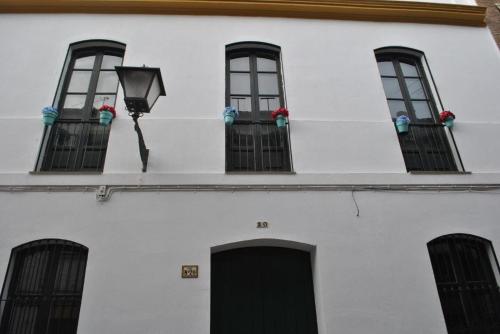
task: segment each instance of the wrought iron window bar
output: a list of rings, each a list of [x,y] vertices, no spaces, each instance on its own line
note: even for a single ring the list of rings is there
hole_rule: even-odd
[[[240,172],[248,172],[267,171],[272,172],[291,171],[289,140],[289,134],[288,127],[279,129],[273,121],[248,122],[240,121],[228,127],[226,133],[226,139],[227,147],[226,151],[227,171]]]
[[[58,120],[52,127],[41,171],[95,171],[99,172],[103,170],[104,162],[106,154],[110,127],[99,125],[98,119],[93,119],[86,121]]]
[[[411,123],[409,127],[408,133],[400,134],[398,136],[404,159],[408,171],[458,171],[456,162],[451,150],[449,141],[443,125],[432,123]]]
[[[500,291],[492,267],[492,262],[488,253],[489,246],[486,241],[473,236],[456,234],[442,237],[431,241],[428,245],[432,265],[445,319],[449,334],[495,334],[500,333]]]
[[[45,239],[32,242],[14,249],[9,270],[8,280],[5,285],[0,302],[0,333],[5,334],[76,334],[82,294],[88,250],[86,247],[64,240]]]

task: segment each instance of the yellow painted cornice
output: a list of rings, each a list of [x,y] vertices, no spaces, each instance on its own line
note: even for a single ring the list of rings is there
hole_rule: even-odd
[[[242,16],[283,17],[294,18],[327,19],[425,23],[476,26],[484,26],[486,7],[403,1],[371,0],[255,0],[0,0],[0,13],[87,13],[110,14],[167,14],[190,15],[219,15]]]

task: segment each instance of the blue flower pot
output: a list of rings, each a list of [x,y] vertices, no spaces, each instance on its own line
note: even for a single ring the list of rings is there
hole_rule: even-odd
[[[454,119],[450,117],[446,119],[444,123],[446,127],[451,128],[449,129],[453,128],[454,124]]]
[[[43,123],[46,125],[53,125],[58,116],[58,113],[54,112],[45,112],[47,113],[43,113]]]
[[[234,121],[234,113],[226,113],[224,116],[224,120],[226,125],[232,125]]]
[[[104,126],[110,125],[109,124],[112,122],[113,116],[114,115],[110,112],[105,110],[100,112],[100,116],[99,123]]]
[[[408,132],[409,124],[410,123],[399,123],[399,124],[397,123],[396,125],[398,133],[406,133]]]
[[[276,119],[276,124],[278,128],[282,128],[286,126],[286,118],[284,116],[280,115],[278,115]]]

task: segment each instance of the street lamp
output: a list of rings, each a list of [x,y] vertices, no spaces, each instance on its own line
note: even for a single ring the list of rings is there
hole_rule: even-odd
[[[138,135],[139,146],[140,154],[143,166],[142,171],[146,173],[149,151],[146,147],[141,130],[138,124],[138,118],[143,116],[144,113],[149,113],[159,96],[166,96],[162,80],[161,73],[159,68],[139,67],[116,66],[115,69],[124,92],[124,100],[129,113],[135,123],[134,128]]]

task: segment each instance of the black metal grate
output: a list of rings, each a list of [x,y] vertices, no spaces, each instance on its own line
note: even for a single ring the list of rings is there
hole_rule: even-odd
[[[287,128],[278,128],[274,122],[263,122],[259,123],[236,123],[228,127],[226,140],[227,146],[226,152],[227,170],[248,172],[259,171],[290,171],[290,153]]]
[[[110,126],[103,126],[99,125],[98,121],[76,122],[62,120],[55,123],[51,131],[42,168],[43,171],[102,171],[106,154]]]
[[[440,124],[428,123],[419,124],[411,123],[409,127],[408,133],[398,135],[400,144],[406,165],[408,171],[457,171],[455,160],[451,152],[450,146],[443,125]]]
[[[499,287],[492,269],[492,265],[495,260],[492,254],[491,245],[479,238],[466,235],[451,235],[438,238],[429,243],[428,248],[444,315],[449,334],[500,334],[500,294]]]
[[[88,249],[85,247],[72,242],[61,240],[47,239],[32,242],[21,246],[13,250],[10,264],[0,306],[0,333],[5,334],[76,334],[84,280]]]

